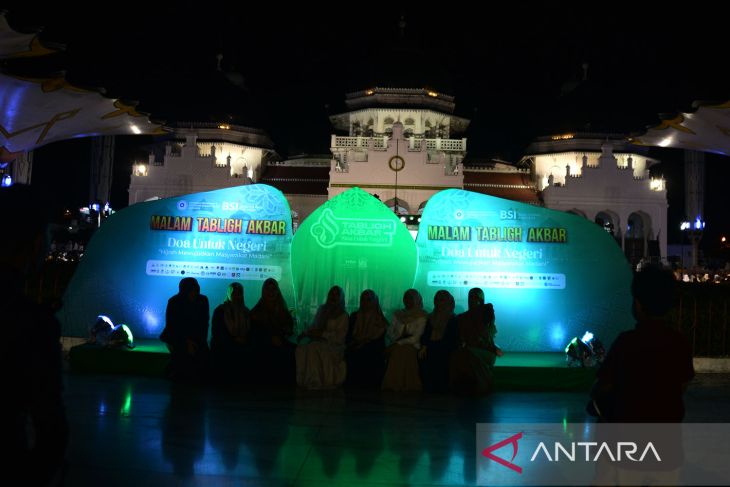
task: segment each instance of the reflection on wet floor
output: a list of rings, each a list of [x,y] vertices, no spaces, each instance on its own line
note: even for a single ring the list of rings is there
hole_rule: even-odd
[[[219,388],[172,384],[163,380],[120,376],[68,375],[66,404],[72,429],[67,485],[132,485],[136,487],[173,485],[472,485],[476,482],[475,425],[479,422],[574,422],[593,421],[584,411],[586,396],[580,393],[498,393],[484,399],[466,399],[443,395],[383,393],[369,390],[303,391],[292,388]],[[687,395],[687,420],[697,422],[730,421],[730,376],[700,376]]]

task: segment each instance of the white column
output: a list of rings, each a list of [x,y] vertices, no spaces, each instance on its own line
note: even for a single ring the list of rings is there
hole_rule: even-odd
[[[615,223],[621,233],[621,248],[625,253],[625,241],[626,227],[628,223],[628,215],[624,213],[625,214],[618,214],[619,222]]]
[[[33,151],[29,151],[21,154],[11,163],[11,175],[13,184],[24,184],[28,185],[31,184],[33,157]]]

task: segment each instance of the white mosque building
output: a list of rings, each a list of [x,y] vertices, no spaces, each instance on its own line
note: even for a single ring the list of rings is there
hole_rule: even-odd
[[[466,131],[470,121],[454,115],[454,97],[426,89],[377,88],[347,94],[344,112],[329,117],[337,134],[331,135],[330,155],[302,156],[280,161],[268,137],[260,130],[224,124],[185,124],[174,129],[176,140],[167,144],[163,159],[135,164],[129,191],[129,203],[258,182],[269,184],[281,190],[289,200],[295,227],[326,200],[356,186],[376,195],[413,229],[417,226],[417,218],[432,195],[444,189],[458,188],[577,214],[601,225],[614,236],[630,260],[666,258],[667,202],[664,180],[650,178],[649,168],[660,161],[646,157],[646,149],[630,145],[624,136],[615,134],[565,134],[539,138],[529,146],[524,157],[516,165],[494,160],[481,161],[468,159]]]
[[[129,204],[156,199],[206,191],[256,182],[261,176],[268,162],[278,157],[268,136],[261,130],[229,124],[191,123],[182,123],[172,128],[174,139],[165,143],[163,160],[158,160],[155,154],[150,154],[148,161],[134,163],[129,192]]]
[[[536,190],[540,191],[545,207],[577,214],[601,225],[614,236],[631,262],[637,262],[642,258],[667,258],[667,206],[666,185],[664,179],[651,177],[649,168],[660,161],[646,156],[647,148],[631,145],[622,134],[605,134],[571,133],[539,138],[528,147],[521,163],[529,165]]]

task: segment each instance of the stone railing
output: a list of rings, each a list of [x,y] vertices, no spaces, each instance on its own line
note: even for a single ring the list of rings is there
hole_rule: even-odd
[[[370,138],[362,137],[356,137],[336,136],[332,136],[332,147],[340,148],[344,148],[367,147],[367,142]]]
[[[426,139],[426,146],[427,150],[457,151],[466,151],[466,139]]]
[[[474,173],[481,172],[514,173],[519,173],[530,174],[530,168],[525,168],[511,167],[507,170],[502,169],[498,169],[493,166],[481,165],[473,165],[473,163],[465,167],[463,171]]]
[[[331,162],[330,160],[325,160],[317,161],[313,160],[307,161],[289,160],[284,161],[270,161],[265,164],[268,166],[295,167],[329,167]]]
[[[360,137],[338,136],[332,136],[331,144],[333,149],[364,148],[369,148],[369,142],[372,141],[372,148],[375,150],[386,150],[386,143],[384,137]],[[426,145],[426,150],[431,150],[452,151],[461,152],[466,151],[466,139],[425,139]],[[414,137],[414,151],[419,149],[422,138]]]

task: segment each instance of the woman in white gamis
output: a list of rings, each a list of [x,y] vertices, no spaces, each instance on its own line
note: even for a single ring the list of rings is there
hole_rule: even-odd
[[[420,391],[422,387],[419,373],[418,352],[421,346],[420,339],[426,325],[427,314],[423,308],[423,301],[419,292],[413,289],[406,291],[403,298],[404,309],[394,312],[392,323],[387,332],[390,344],[386,349],[387,367],[382,386],[382,390],[401,391]]]
[[[345,342],[348,330],[349,318],[345,308],[344,291],[338,286],[334,286],[329,291],[326,303],[320,307],[316,315],[313,325],[300,336],[300,340],[306,337],[310,340],[306,343],[301,342],[296,349],[296,379],[299,386],[308,389],[329,389],[337,387],[344,382],[346,375],[346,364],[344,360]]]

